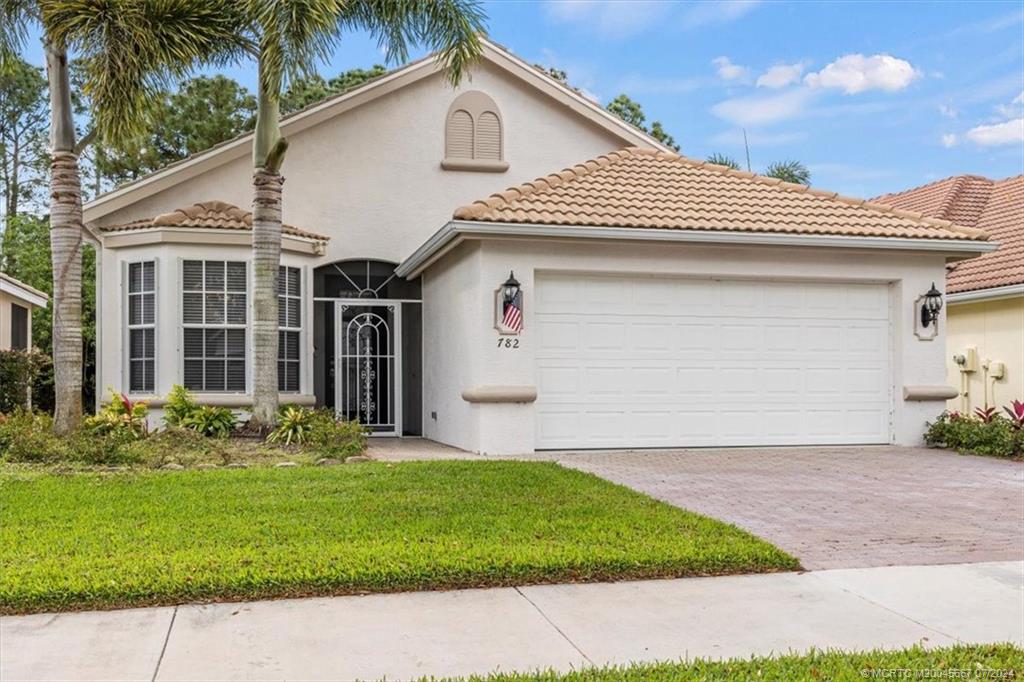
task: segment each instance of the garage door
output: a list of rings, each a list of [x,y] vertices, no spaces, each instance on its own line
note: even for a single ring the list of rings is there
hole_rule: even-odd
[[[539,449],[888,443],[890,439],[890,384],[889,298],[887,285],[810,282],[779,282],[565,274],[538,277],[535,318],[537,327],[537,445]]]

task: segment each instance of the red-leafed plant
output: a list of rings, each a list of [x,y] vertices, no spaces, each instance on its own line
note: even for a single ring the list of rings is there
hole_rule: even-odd
[[[984,423],[991,423],[997,416],[997,409],[994,407],[985,407],[987,408],[977,407],[974,411],[975,416]]]
[[[1004,409],[1008,415],[1015,430],[1020,430],[1024,429],[1024,402],[1017,400],[1013,400],[1010,406],[1005,406]]]

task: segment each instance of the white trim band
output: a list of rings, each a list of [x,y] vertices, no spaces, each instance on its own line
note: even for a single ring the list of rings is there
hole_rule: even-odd
[[[487,222],[452,220],[434,234],[396,268],[396,275],[409,278],[415,277],[445,252],[464,238],[473,237],[567,238],[744,245],[755,245],[795,247],[847,248],[942,252],[954,256],[968,257],[993,251],[999,247],[998,243],[970,240],[881,237],[866,237],[739,231],[712,231],[681,229],[601,227]]]
[[[1020,296],[1024,296],[1024,283],[956,293],[947,294],[947,303],[952,304],[994,300]]]

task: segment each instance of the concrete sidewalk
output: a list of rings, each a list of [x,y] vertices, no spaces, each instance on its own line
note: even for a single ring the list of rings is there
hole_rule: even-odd
[[[1008,641],[1024,644],[1024,562],[829,570],[820,572],[574,585],[562,585],[202,605],[64,614],[46,614],[0,618],[0,680],[284,680],[410,679],[425,675],[445,676],[553,667],[562,670],[591,665],[699,657],[722,658],[827,647],[854,649]]]

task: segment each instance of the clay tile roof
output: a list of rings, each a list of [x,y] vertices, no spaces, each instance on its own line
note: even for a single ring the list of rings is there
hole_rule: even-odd
[[[248,231],[252,229],[252,213],[234,205],[220,201],[202,202],[151,218],[142,219],[119,225],[103,226],[98,229],[103,232],[122,232],[159,227],[171,227],[234,230]],[[283,234],[322,241],[328,241],[330,237],[299,229],[289,225],[282,225]]]
[[[631,228],[650,228],[879,237],[986,240],[983,231],[909,211],[899,211],[867,202],[693,160],[666,152],[632,147],[618,150],[531,183],[527,183],[460,208],[454,214],[455,220]]]
[[[884,195],[873,200],[896,207],[917,211],[932,217],[954,221],[959,224],[981,229],[1000,245],[998,250],[954,265],[947,274],[947,291],[954,293],[1020,284],[1024,284],[1024,175],[997,180],[971,175],[951,177],[902,192]]]

